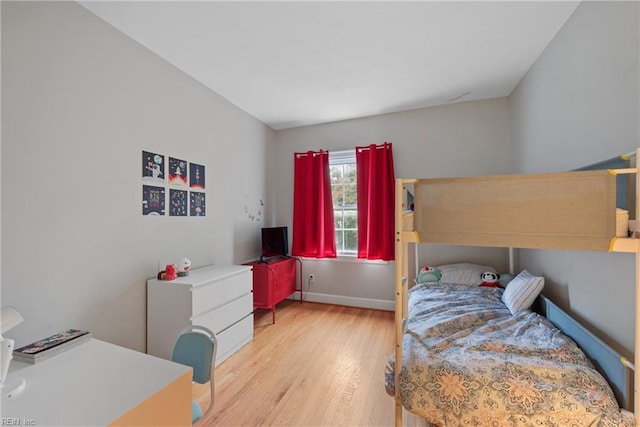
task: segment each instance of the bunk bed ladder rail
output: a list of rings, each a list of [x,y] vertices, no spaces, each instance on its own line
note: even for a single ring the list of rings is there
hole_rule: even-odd
[[[622,364],[633,371],[633,410],[636,422],[636,425],[640,426],[639,409],[640,411],[640,395],[637,390],[640,383],[640,371],[636,369],[640,356],[640,239],[634,238],[624,239],[614,239],[611,246],[611,251],[624,252],[631,252],[635,254],[635,330],[634,357],[634,363],[632,363],[625,358],[620,359]],[[640,166],[638,162],[640,158],[640,148],[637,148],[635,154],[635,167],[630,168],[609,170],[615,174],[635,174],[635,218],[640,219]]]
[[[408,240],[403,236],[403,208],[401,203],[396,203],[395,217],[396,239],[396,245],[395,310],[395,380],[394,385],[395,407],[395,426],[402,426],[403,422],[403,408],[400,393],[400,373],[402,369],[403,350],[402,341],[407,328],[408,316],[408,261],[407,246],[402,244]],[[405,185],[414,183],[417,180],[396,179],[396,197],[401,197],[405,189]]]

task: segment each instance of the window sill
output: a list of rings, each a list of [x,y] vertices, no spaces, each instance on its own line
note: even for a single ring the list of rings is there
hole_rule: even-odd
[[[373,264],[386,265],[393,261],[359,259],[356,255],[351,256],[349,255],[338,255],[337,258],[318,258],[298,257],[305,261],[328,262],[354,263],[365,264]]]

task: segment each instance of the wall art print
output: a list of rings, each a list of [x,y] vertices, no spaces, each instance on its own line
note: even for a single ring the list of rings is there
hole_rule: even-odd
[[[191,189],[198,190],[205,190],[205,166],[194,163],[189,163],[189,184]]]
[[[199,192],[195,192],[191,191],[190,194],[190,216],[205,216],[206,212],[206,208],[205,193]]]
[[[187,161],[171,157],[169,157],[168,166],[168,179],[170,184],[182,186],[187,186],[188,182],[188,176]]]
[[[182,190],[170,189],[170,190],[169,216],[187,216],[187,209],[188,199],[186,190]]]
[[[255,214],[254,215],[253,210],[250,210],[249,205],[251,204],[248,200],[248,195],[245,195],[245,204],[244,211],[248,218],[252,221],[261,221],[262,217],[262,208],[264,207],[264,203],[262,199],[259,200],[259,206]]]
[[[165,214],[165,188],[147,185],[143,185],[142,207],[143,215],[152,215],[156,216]]]
[[[142,162],[141,166],[142,180],[142,205],[143,215],[154,216],[162,216],[167,215],[173,217],[187,216],[198,217],[206,215],[205,174],[205,166],[199,163],[195,163],[155,152],[142,150]]]
[[[142,179],[146,182],[152,182],[162,184],[165,180],[165,156],[160,154],[144,151],[142,151]]]

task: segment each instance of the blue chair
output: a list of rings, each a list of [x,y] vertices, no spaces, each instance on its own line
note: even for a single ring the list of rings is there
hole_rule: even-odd
[[[215,362],[218,345],[217,339],[214,333],[206,327],[194,325],[185,328],[181,331],[174,347],[172,357],[172,361],[189,366],[193,368],[193,381],[202,384],[210,381],[210,403],[206,412],[203,412],[199,405],[194,401],[192,401],[192,424],[209,414],[213,409],[215,396],[214,373]]]

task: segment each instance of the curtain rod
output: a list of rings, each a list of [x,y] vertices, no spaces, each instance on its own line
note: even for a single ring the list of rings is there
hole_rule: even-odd
[[[379,145],[375,145],[375,148],[378,149],[388,149],[392,148],[392,143],[388,142],[385,141],[384,143]],[[357,150],[360,152],[367,150],[370,150],[372,144],[368,146],[356,147],[356,151]]]
[[[368,146],[359,146],[361,147],[356,146],[355,149],[360,152],[371,149],[371,145],[375,145],[375,149],[392,149],[392,143],[386,141],[382,144],[378,145],[372,144]],[[321,150],[318,152],[314,151],[310,151],[302,153],[295,152],[294,155],[297,159],[305,156],[308,156],[310,152],[314,157],[318,155],[329,154],[329,150]]]
[[[315,157],[319,155],[328,154],[328,151],[322,150],[318,151],[320,152],[311,151],[303,153],[294,153],[294,156],[297,158],[302,158],[300,157],[308,156],[310,152],[314,157]]]

